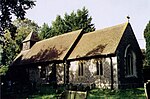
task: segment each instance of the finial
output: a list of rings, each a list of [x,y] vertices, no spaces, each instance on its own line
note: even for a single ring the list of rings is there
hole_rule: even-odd
[[[129,23],[130,18],[129,14],[127,17]]]

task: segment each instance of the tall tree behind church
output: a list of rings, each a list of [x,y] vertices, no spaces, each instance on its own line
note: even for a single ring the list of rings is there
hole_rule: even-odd
[[[14,24],[17,28],[16,32],[17,32],[13,39],[12,39],[11,34],[12,33],[8,30],[5,31],[5,36],[4,34],[5,42],[3,47],[2,60],[2,65],[4,65],[9,66],[10,64],[20,52],[22,48],[22,42],[27,36],[31,31],[35,31],[37,34],[38,32],[39,27],[38,26],[35,22],[28,19],[21,20],[19,19],[14,21],[13,22],[13,26]]]
[[[49,28],[47,24],[44,24],[41,29],[41,32],[39,34],[40,38],[44,39],[49,38],[54,36],[59,35],[63,33],[64,33],[76,30],[86,28],[85,32],[87,32],[94,31],[95,29],[94,24],[91,23],[92,19],[91,15],[90,17],[89,14],[88,8],[87,10],[84,6],[82,10],[78,9],[77,12],[74,12],[74,11],[70,14],[65,13],[64,17],[62,18],[59,14],[56,18],[55,21],[53,21],[51,26]]]
[[[144,37],[146,41],[146,62],[145,60],[146,63],[145,64],[150,67],[150,21],[149,21],[144,31]]]
[[[16,27],[11,23],[12,21],[12,15],[16,16],[19,19],[24,19],[25,13],[26,15],[26,10],[27,10],[33,7],[34,5],[35,7],[35,0],[0,0],[0,67],[0,71],[3,71],[3,67],[2,69],[1,66],[4,64],[1,63],[3,56],[2,54],[5,54],[5,50],[3,50],[4,45],[6,40],[5,41],[4,34],[5,33],[4,30],[6,29],[10,31],[11,33],[11,37],[15,35],[14,34],[16,31]]]

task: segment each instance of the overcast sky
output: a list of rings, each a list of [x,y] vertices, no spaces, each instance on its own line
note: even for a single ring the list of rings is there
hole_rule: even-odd
[[[145,48],[145,43],[143,35],[143,31],[144,31],[146,25],[150,19],[150,0],[37,0],[36,2],[36,6],[32,9],[27,11],[26,17],[32,20],[33,20],[40,26],[44,23],[48,23],[50,26],[53,19],[54,21],[57,15],[62,15],[62,16],[66,13],[70,14],[73,10],[76,11],[78,10],[76,9],[81,9],[85,6],[89,11],[90,17],[91,15],[93,19],[92,21],[95,25],[96,29],[100,29],[111,26],[127,22],[127,20],[126,16],[129,15],[130,17],[130,22],[132,26],[134,32],[136,36],[141,48]]]

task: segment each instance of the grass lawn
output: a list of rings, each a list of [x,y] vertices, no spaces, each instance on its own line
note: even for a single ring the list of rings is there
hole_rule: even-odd
[[[100,89],[94,89],[89,91],[88,94],[88,99],[146,99],[145,94],[144,88],[137,88],[133,89],[119,90]],[[55,95],[56,96],[57,95],[55,90],[50,86],[49,86],[45,85],[47,86],[43,86],[37,89],[39,90],[35,92],[31,94],[32,93],[28,93],[24,94],[26,93],[18,94],[11,94],[11,96],[9,95],[7,95],[7,97],[1,99],[56,99]],[[57,93],[61,93],[63,90],[63,89],[61,86],[58,91],[57,92]]]
[[[99,89],[94,89],[89,92],[88,99],[146,99],[145,94],[144,88],[135,88],[137,89],[133,89],[119,90],[111,90],[107,89],[103,90]]]
[[[145,94],[144,88],[137,88],[135,89],[118,90],[116,90],[102,89],[104,90],[100,89],[94,89],[89,91],[88,95],[88,99],[146,99]],[[37,99],[56,99],[56,94],[55,90],[51,89],[53,88],[46,87],[42,87],[40,91],[41,92],[36,93],[27,97],[30,99],[34,99],[32,98]],[[62,91],[61,89],[60,93]]]

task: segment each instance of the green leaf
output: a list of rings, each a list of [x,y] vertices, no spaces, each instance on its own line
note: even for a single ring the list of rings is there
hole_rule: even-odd
[[[1,66],[0,69],[0,75],[5,75],[8,70],[8,66]]]

